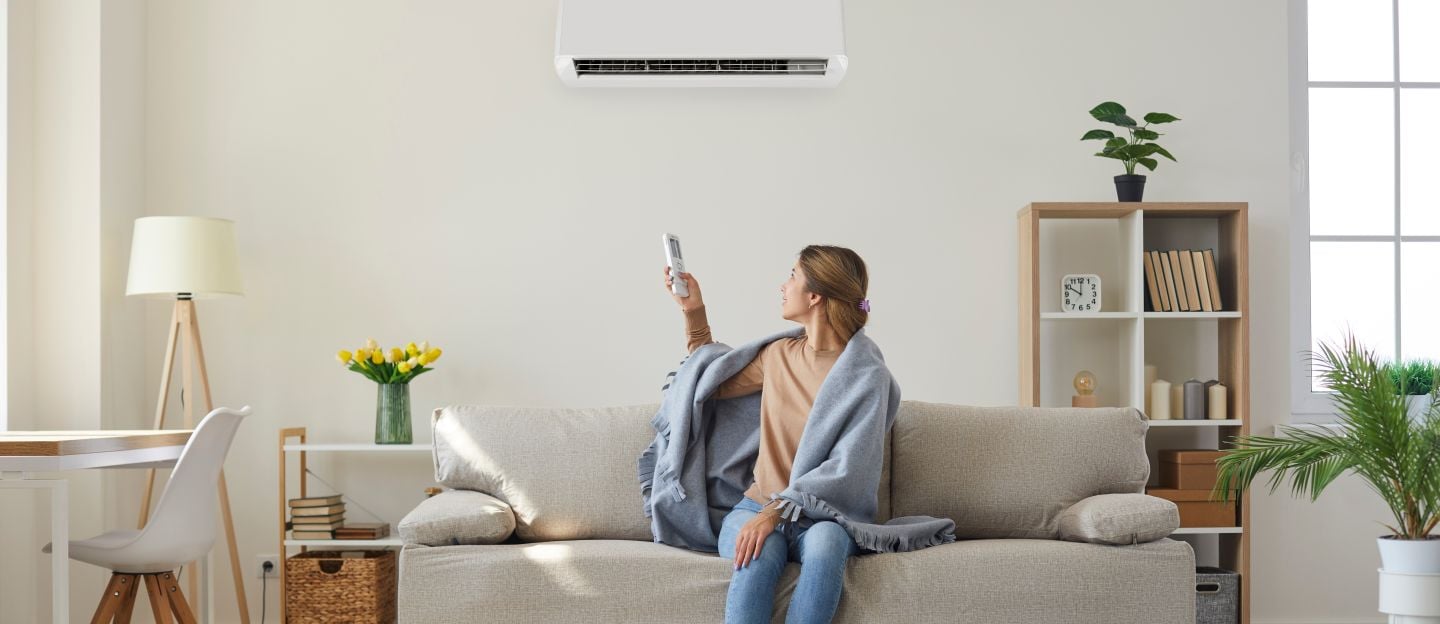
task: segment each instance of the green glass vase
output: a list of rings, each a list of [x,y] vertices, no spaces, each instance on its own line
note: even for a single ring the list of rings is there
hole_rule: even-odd
[[[378,384],[375,433],[375,444],[412,444],[412,439],[410,397],[408,384]]]

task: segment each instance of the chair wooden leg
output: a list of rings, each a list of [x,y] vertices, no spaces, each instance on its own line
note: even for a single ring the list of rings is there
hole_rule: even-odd
[[[161,587],[159,580],[159,574],[145,574],[144,578],[154,617],[156,624],[172,624],[171,613],[167,597]]]
[[[139,587],[143,582],[138,575],[126,575],[129,579],[124,583],[127,587],[124,591],[124,599],[114,617],[114,624],[130,624],[135,603],[137,598]]]
[[[171,608],[180,624],[197,624],[196,619],[187,602],[176,578],[170,573],[161,573],[159,577],[161,588],[167,596]]]
[[[91,624],[108,624],[123,600],[123,587],[120,580],[126,576],[118,573],[113,573],[91,620]]]

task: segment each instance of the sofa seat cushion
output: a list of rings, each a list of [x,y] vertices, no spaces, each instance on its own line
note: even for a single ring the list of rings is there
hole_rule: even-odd
[[[1108,546],[1051,540],[989,539],[963,541],[913,552],[861,557],[848,573],[837,622],[949,622],[971,624],[1030,624],[1048,622],[1075,624],[1194,624],[1194,556],[1188,543],[1166,539],[1133,546]]]
[[[836,623],[913,622],[952,622],[962,624],[995,624],[1049,622],[1112,624],[1194,624],[1194,560],[1190,545],[1166,539],[1134,546],[1106,546],[1047,540],[990,540],[962,541],[912,552],[862,555],[850,559]],[[440,624],[482,621],[525,623],[572,621],[581,613],[585,622],[723,622],[725,598],[733,571],[730,559],[653,543],[610,539],[484,546],[405,547],[400,556],[399,620]],[[791,561],[778,582],[772,622],[782,623],[801,568]]]

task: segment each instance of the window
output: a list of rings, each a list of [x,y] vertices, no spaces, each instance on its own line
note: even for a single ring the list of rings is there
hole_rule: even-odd
[[[1292,408],[1298,421],[1325,421],[1333,410],[1304,355],[1322,342],[1338,342],[1348,330],[1383,359],[1440,359],[1440,206],[1440,153],[1432,147],[1440,143],[1440,39],[1432,35],[1440,24],[1440,3],[1435,0],[1291,0],[1292,202]]]
[[[8,409],[9,405],[8,386],[8,244],[9,186],[8,170],[10,150],[9,143],[9,106],[10,57],[8,37],[10,2],[0,6],[0,432],[8,431]]]

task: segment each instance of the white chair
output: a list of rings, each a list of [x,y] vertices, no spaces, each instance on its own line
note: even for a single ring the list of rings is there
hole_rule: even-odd
[[[250,413],[249,406],[236,410],[218,408],[207,415],[197,426],[182,451],[149,522],[141,530],[114,530],[89,539],[69,541],[70,558],[113,570],[112,576],[91,623],[129,622],[141,580],[145,583],[156,622],[170,622],[171,611],[182,624],[195,623],[195,618],[181,591],[173,571],[185,564],[197,560],[210,551],[215,540],[218,517],[218,478],[235,433],[242,419]],[[48,543],[42,551],[52,552]]]

